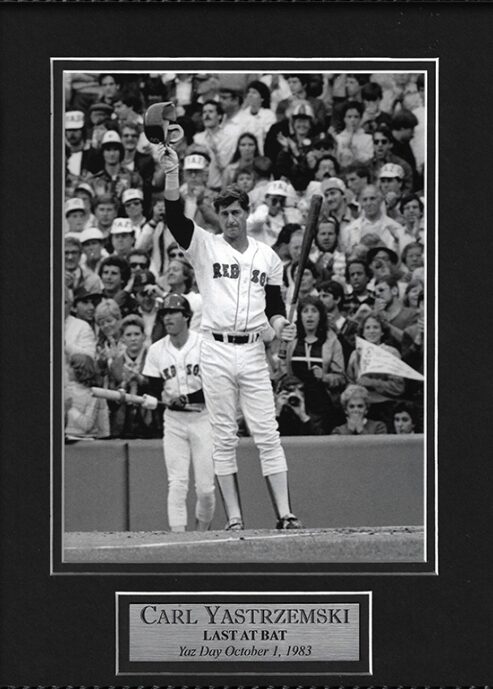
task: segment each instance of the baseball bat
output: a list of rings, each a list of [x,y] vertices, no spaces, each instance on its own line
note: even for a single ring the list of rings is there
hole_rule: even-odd
[[[142,396],[127,393],[123,390],[116,390],[97,387],[91,387],[91,392],[94,397],[127,404],[133,404],[141,406],[144,402],[144,397]],[[183,407],[178,411],[193,412],[202,411],[203,407],[198,405],[188,404],[187,407]],[[165,403],[158,401],[158,409],[162,409],[168,407]]]
[[[292,298],[289,310],[288,317],[289,322],[292,323],[296,309],[299,292],[305,266],[307,262],[313,240],[316,234],[319,216],[323,200],[322,195],[314,194],[311,199],[300,255],[297,268]],[[286,358],[287,350],[287,343],[281,340],[278,357],[283,360]]]

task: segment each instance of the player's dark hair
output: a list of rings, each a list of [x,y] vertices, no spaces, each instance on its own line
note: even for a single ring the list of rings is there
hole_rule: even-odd
[[[350,100],[345,103],[341,109],[341,116],[343,120],[349,110],[356,109],[361,117],[364,112],[364,105],[358,101],[354,101]]]
[[[130,269],[129,264],[126,260],[118,256],[110,255],[101,261],[98,272],[100,277],[105,266],[114,266],[119,268],[122,280],[122,286],[124,287],[128,282],[130,278],[131,273]]]
[[[313,305],[318,311],[320,316],[318,325],[315,333],[318,341],[321,343],[326,342],[328,325],[327,320],[327,313],[325,308],[320,299],[314,296],[308,295],[300,300],[297,307],[297,320],[296,324],[298,340],[303,340],[306,334],[302,323],[301,313],[304,307],[308,305]]]
[[[75,353],[70,356],[69,363],[72,370],[75,380],[86,387],[91,387],[97,385],[98,379],[98,374],[95,362],[92,357],[86,354],[79,353]]]
[[[249,211],[249,198],[247,194],[236,185],[231,185],[218,194],[214,201],[214,207],[217,213],[222,208],[226,207],[237,201],[242,209],[247,212]]]

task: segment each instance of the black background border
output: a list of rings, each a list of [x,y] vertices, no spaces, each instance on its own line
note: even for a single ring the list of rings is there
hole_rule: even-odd
[[[163,578],[80,576],[50,577],[50,374],[48,365],[50,348],[50,137],[50,57],[176,56],[373,57],[440,58],[440,134],[439,435],[440,577],[357,577],[330,576],[326,590],[374,590],[374,674],[369,683],[360,676],[319,677],[320,684],[452,685],[491,684],[492,591],[491,580],[491,404],[486,403],[491,381],[489,264],[491,252],[489,198],[490,194],[491,80],[493,14],[489,4],[438,3],[294,4],[2,4],[0,8],[0,139],[1,353],[0,576],[0,683],[13,685],[122,684],[114,673],[114,590],[164,590]],[[288,589],[288,581],[275,575],[213,578],[203,575],[193,580],[193,590]],[[169,576],[167,589],[192,590],[191,579]],[[320,576],[303,578],[303,590],[321,590]],[[279,678],[280,683],[300,684],[303,676]]]

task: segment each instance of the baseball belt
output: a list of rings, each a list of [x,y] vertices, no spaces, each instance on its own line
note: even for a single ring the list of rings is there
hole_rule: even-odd
[[[260,338],[262,333],[258,332],[254,332],[242,334],[226,333],[213,332],[211,333],[214,339],[217,341],[234,344],[241,344],[252,343],[257,342]]]

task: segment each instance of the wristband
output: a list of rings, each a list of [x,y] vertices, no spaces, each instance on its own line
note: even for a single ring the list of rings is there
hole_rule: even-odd
[[[168,191],[179,190],[179,180],[178,165],[176,168],[166,174],[165,183],[165,190]]]

